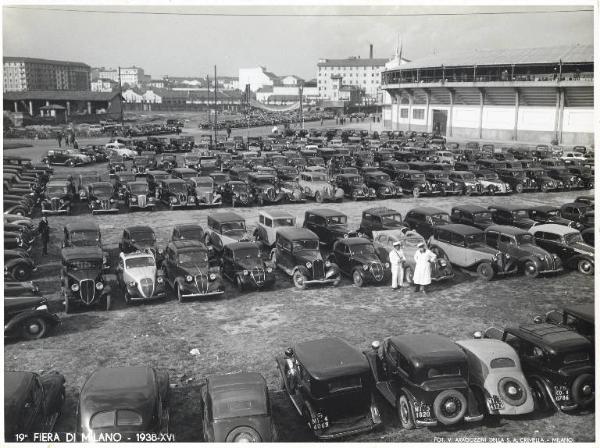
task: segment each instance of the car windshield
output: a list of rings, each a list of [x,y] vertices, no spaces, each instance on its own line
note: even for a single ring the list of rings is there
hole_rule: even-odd
[[[93,188],[93,193],[96,195],[104,195],[104,196],[113,194],[112,193],[112,187],[102,185],[104,186],[97,186]]]
[[[386,182],[390,180],[390,179],[389,175],[385,174],[379,174],[381,175],[373,176],[373,179],[379,182]]]
[[[337,224],[346,224],[347,222],[347,218],[345,215],[342,215],[338,216],[333,216],[327,217],[327,223],[328,225]]]
[[[81,231],[74,231],[70,233],[70,238],[71,242],[77,245],[88,245],[92,246],[97,245],[100,238],[98,232],[94,230],[85,230]]]
[[[314,182],[323,181],[323,182],[327,181],[327,176],[324,174],[312,174],[308,179]]]
[[[356,245],[351,247],[351,250],[354,255],[371,255],[375,254],[375,250],[372,244],[359,244],[361,245]]]
[[[399,214],[388,214],[390,215],[385,215],[381,217],[383,226],[384,225],[396,225],[401,223],[402,222],[401,215]]]
[[[183,267],[187,268],[194,267],[205,267],[208,263],[208,252],[202,249],[198,249],[193,251],[187,251],[178,255],[178,264]]]
[[[151,267],[155,266],[154,258],[147,256],[149,257],[138,257],[127,259],[125,262],[125,266],[127,269],[136,268]]]
[[[157,174],[153,175],[154,180],[157,181],[164,180],[169,178],[169,174],[165,173],[160,173],[162,174]]]
[[[583,243],[584,242],[580,232],[574,232],[573,233],[569,233],[565,235],[565,240],[567,244]]]
[[[447,178],[448,176],[448,175],[440,171],[441,172],[430,172],[429,175],[431,178],[436,179],[440,179]]]
[[[65,194],[67,194],[67,187],[57,186],[49,186],[51,187],[47,187],[46,194],[46,196],[50,197],[55,196],[61,196]]]
[[[209,180],[203,179],[201,180],[196,180],[196,187],[202,187],[211,189],[213,188],[213,184],[212,179],[207,179]]]
[[[168,184],[168,190],[173,193],[183,193],[187,192],[187,184],[178,182],[174,183],[172,183]]]
[[[411,180],[417,180],[424,181],[425,179],[425,175],[423,174],[413,174],[410,176]]]
[[[497,180],[498,178],[498,174],[496,173],[487,173],[483,175],[483,176],[485,180]]]
[[[528,218],[529,215],[527,210],[513,210],[512,213],[513,217],[518,218]]]
[[[235,251],[234,256],[235,259],[243,259],[260,258],[260,251],[258,247],[245,247],[247,248],[238,249]]]
[[[438,214],[432,214],[431,217],[433,225],[440,225],[449,224],[450,222],[449,215],[446,213],[440,213]]]
[[[273,227],[293,226],[295,225],[295,221],[294,218],[279,218],[273,220]]]
[[[144,194],[148,192],[148,185],[146,184],[131,184],[129,185],[130,187],[131,193],[136,195],[140,194]]]
[[[473,216],[473,220],[476,222],[486,222],[491,221],[492,217],[491,213],[487,212],[482,212],[478,213],[474,213]]]
[[[189,239],[202,241],[203,237],[203,230],[199,228],[186,228],[184,229],[180,229],[179,231],[180,239]]]
[[[234,183],[232,184],[231,185],[231,189],[235,192],[247,192],[248,190],[248,188],[246,184],[242,183]]]
[[[516,236],[516,237],[518,245],[533,244],[534,244],[534,242],[533,235],[528,233],[524,233],[522,234]]]
[[[140,231],[142,232],[138,232],[132,233],[130,235],[132,243],[133,242],[149,242],[153,243],[157,240],[153,232]]]
[[[315,239],[312,239],[308,240],[297,240],[293,241],[293,246],[292,251],[294,252],[298,252],[306,250],[314,251],[319,249],[319,240]]]
[[[472,247],[477,245],[484,244],[484,236],[483,232],[480,233],[472,234],[465,237],[466,245],[468,247]]]
[[[245,230],[245,225],[244,221],[239,221],[237,222],[229,222],[221,224],[220,230],[221,229],[222,234],[239,231],[241,230]]]
[[[457,365],[444,365],[442,366],[438,366],[432,367],[427,370],[427,377],[430,379],[447,376],[457,376],[461,374],[460,367]]]
[[[67,269],[71,271],[90,270],[100,270],[102,266],[102,260],[98,259],[94,259],[90,260],[73,260],[67,262]]]
[[[145,157],[135,157],[134,160],[135,164],[140,165],[147,165],[149,161],[149,159]]]

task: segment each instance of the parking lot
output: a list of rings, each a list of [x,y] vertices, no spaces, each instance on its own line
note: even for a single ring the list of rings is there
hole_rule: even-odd
[[[282,441],[311,441],[311,435],[280,388],[274,357],[296,342],[327,336],[338,336],[363,349],[368,349],[372,340],[403,333],[437,333],[458,340],[493,325],[500,327],[515,323],[530,322],[534,316],[565,305],[593,302],[594,278],[571,271],[532,279],[520,275],[484,282],[471,272],[457,270],[457,275],[450,281],[433,285],[426,295],[407,288],[393,292],[388,286],[356,288],[346,278],[338,288],[310,288],[304,291],[295,290],[289,278],[278,272],[275,287],[270,291],[239,293],[229,282],[222,297],[179,303],[172,298],[154,303],[126,306],[120,294],[112,311],[86,310],[67,315],[61,312],[62,325],[47,338],[36,341],[6,341],[5,352],[5,370],[59,370],[67,379],[67,404],[57,427],[57,431],[74,431],[77,394],[85,379],[96,367],[144,364],[167,368],[171,374],[172,394],[171,428],[178,441],[198,441],[201,437],[200,382],[208,374],[256,370],[264,375],[273,394],[274,413]],[[292,213],[301,224],[305,210],[314,207],[330,207],[347,214],[350,230],[358,227],[362,210],[374,206],[387,206],[404,214],[417,205],[433,206],[449,212],[453,205],[466,203],[487,206],[491,204],[562,205],[580,193],[528,193],[503,197],[408,198],[324,205],[311,203],[278,205],[276,209]],[[483,422],[486,438],[534,438],[549,441],[558,435],[580,442],[594,441],[594,414],[576,415],[534,415]],[[165,245],[175,223],[197,223],[205,227],[209,210],[164,210],[128,213],[123,208],[119,214],[94,216],[101,228],[104,247],[115,255],[123,227],[138,224],[150,225],[155,231],[160,247]],[[82,204],[73,216],[50,217],[51,237],[48,256],[41,258],[39,246],[32,253],[41,266],[33,278],[56,311],[61,309],[58,275],[62,225],[90,214]],[[435,437],[478,437],[484,434],[481,424],[461,425],[454,429],[434,429],[402,430],[394,411],[381,400],[384,422],[383,430],[355,437],[352,441],[433,441]],[[31,148],[10,151],[39,160],[49,147],[46,142]],[[259,207],[234,209],[245,219],[250,231],[255,227]],[[83,168],[103,172],[106,164]],[[83,169],[75,168],[69,171],[77,175]],[[200,355],[189,354],[196,347]]]

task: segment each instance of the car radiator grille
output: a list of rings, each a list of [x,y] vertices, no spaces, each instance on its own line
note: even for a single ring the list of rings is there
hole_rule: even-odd
[[[51,209],[55,211],[58,210],[59,206],[59,199],[55,198],[51,199]]]
[[[250,274],[252,278],[257,285],[262,285],[265,281],[266,276],[265,274],[265,270],[261,268],[255,268],[250,271]]]
[[[94,280],[90,279],[80,280],[80,297],[82,301],[86,304],[90,304],[94,301],[95,295],[95,285]]]
[[[200,274],[195,276],[195,280],[197,288],[198,288],[199,292],[203,293],[207,293],[208,291],[208,276],[204,274]]]
[[[178,196],[179,201],[183,204],[187,203],[187,196],[183,193],[179,193]]]
[[[382,280],[384,276],[384,272],[383,267],[381,264],[376,262],[371,264],[371,270],[374,277],[376,281],[380,281]]]
[[[140,291],[145,299],[152,296],[154,288],[153,280],[150,278],[143,278],[140,282]]]
[[[323,260],[316,260],[312,262],[313,272],[313,278],[316,279],[323,279],[325,276],[324,264]]]
[[[109,209],[109,200],[102,200],[101,203],[101,208],[106,210]]]
[[[138,205],[141,207],[145,207],[146,205],[147,200],[146,195],[138,195],[137,198]]]

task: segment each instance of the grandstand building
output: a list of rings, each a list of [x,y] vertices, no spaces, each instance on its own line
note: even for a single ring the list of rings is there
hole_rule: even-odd
[[[473,51],[443,55],[433,55],[392,67],[388,66],[382,74],[382,89],[388,93],[383,109],[384,126],[390,130],[436,131],[447,137],[475,139],[534,141],[549,143],[554,140],[561,144],[592,145],[594,132],[593,45],[575,45],[566,47]]]

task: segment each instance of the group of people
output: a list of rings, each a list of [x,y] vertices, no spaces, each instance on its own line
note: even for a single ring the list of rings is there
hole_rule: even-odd
[[[75,137],[75,133],[71,131],[72,132],[67,132],[63,134],[63,132],[59,131],[56,136],[58,145],[61,148],[62,144],[64,138],[65,146],[67,147],[72,146],[74,149],[78,149],[78,143]]]
[[[425,293],[425,287],[431,284],[431,263],[435,261],[437,257],[432,251],[428,249],[425,242],[418,243],[418,249],[414,255],[415,267],[413,275],[413,282],[415,286],[415,291]],[[404,279],[404,274],[407,263],[406,255],[405,257],[400,241],[395,241],[389,253],[389,257],[392,277],[392,281],[391,288],[395,290],[405,286]]]

